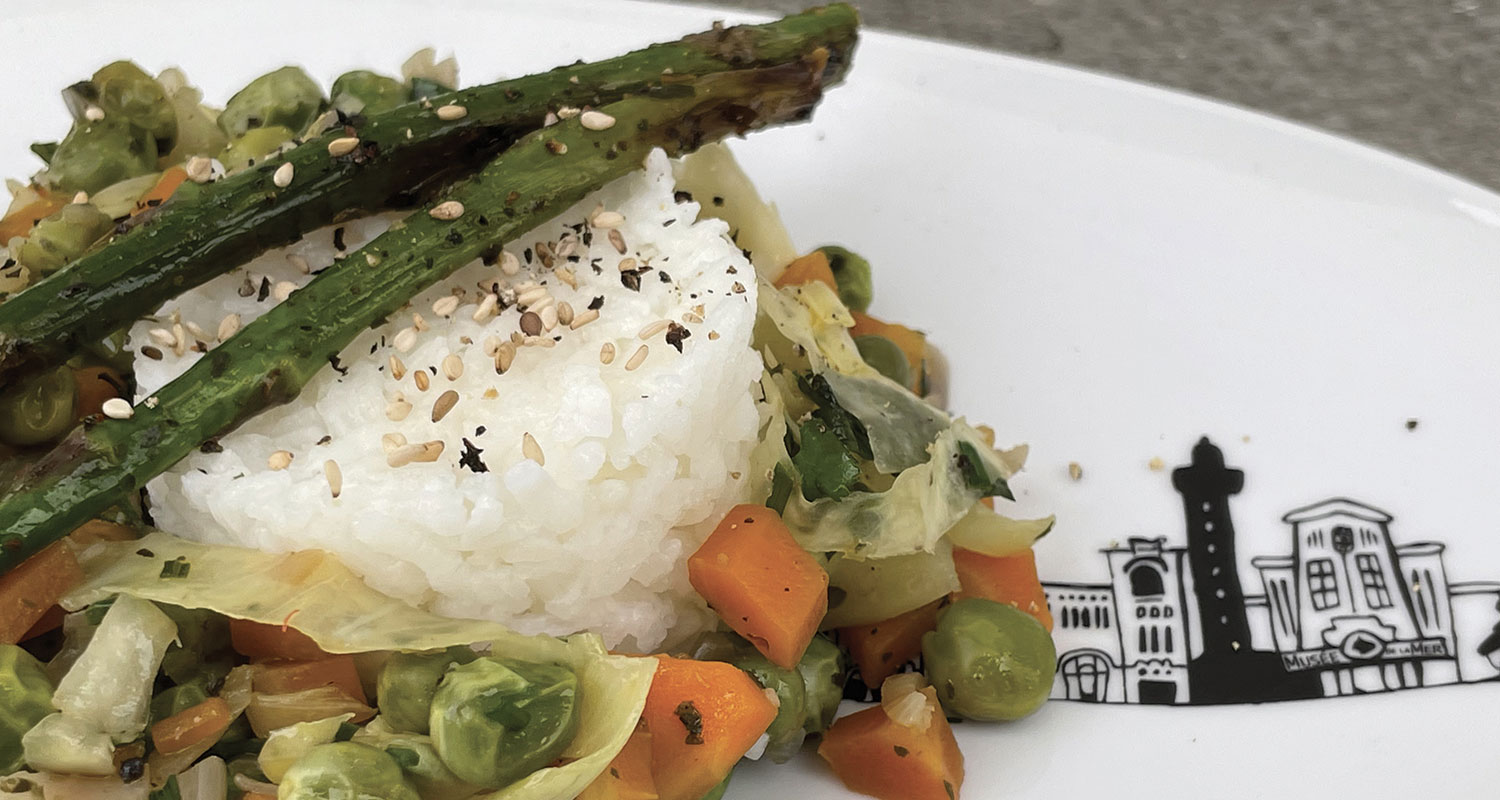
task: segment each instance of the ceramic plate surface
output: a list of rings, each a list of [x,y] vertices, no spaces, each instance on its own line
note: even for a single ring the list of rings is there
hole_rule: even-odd
[[[952,362],[951,406],[1032,448],[1031,467],[1015,484],[1024,513],[1057,513],[1059,525],[1037,548],[1058,628],[1058,700],[1018,725],[958,725],[968,769],[964,797],[1478,797],[1494,792],[1500,699],[1490,637],[1500,617],[1500,545],[1493,500],[1500,475],[1500,322],[1500,197],[1440,173],[1356,144],[1233,108],[1104,77],[926,41],[870,32],[847,84],[833,92],[810,124],[757,135],[734,147],[764,193],[778,202],[799,246],[842,242],[876,263],[878,314],[924,328]],[[23,177],[36,167],[25,146],[59,136],[68,123],[56,91],[117,56],[154,68],[178,65],[216,101],[270,67],[298,61],[324,82],[355,65],[393,71],[411,50],[429,44],[457,54],[466,83],[617,53],[704,27],[723,13],[692,8],[569,0],[544,4],[265,1],[235,6],[181,2],[59,2],[6,9],[0,173]],[[742,768],[729,797],[846,798],[839,783],[811,757],[791,766]]]

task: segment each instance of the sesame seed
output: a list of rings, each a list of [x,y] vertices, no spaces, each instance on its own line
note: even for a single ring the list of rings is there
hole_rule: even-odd
[[[497,399],[499,395],[498,390],[493,387],[488,387],[485,391],[482,396],[483,399],[492,400]]]
[[[268,468],[273,471],[282,471],[289,467],[293,460],[294,456],[290,451],[284,450],[277,450],[268,456]]]
[[[84,109],[84,116],[86,120],[93,122],[102,121],[105,117],[105,113],[103,109],[94,105],[90,105]]]
[[[459,298],[455,296],[450,295],[438,299],[431,306],[433,313],[441,317],[449,317],[456,311],[459,305]]]
[[[1074,481],[1078,481],[1082,479],[1083,475],[1083,470],[1080,464],[1076,462],[1070,462],[1067,467],[1067,469],[1070,479]]]
[[[296,283],[289,281],[281,281],[274,285],[272,292],[273,298],[278,302],[284,302],[299,288]]]
[[[707,337],[710,340],[716,340],[720,338],[720,334],[716,331],[710,331]]]
[[[513,331],[510,335],[511,342],[516,345],[520,345],[524,340],[524,335],[519,331]]]
[[[569,82],[576,85],[580,83],[580,79],[577,75],[569,76]]]
[[[404,434],[397,432],[393,432],[382,435],[382,444],[383,452],[388,455],[397,450],[407,445],[408,441]]]
[[[646,359],[649,353],[649,347],[643,344],[633,353],[625,365],[626,371],[632,371],[638,368]]]
[[[179,322],[172,325],[172,334],[173,340],[172,347],[175,354],[180,357],[186,352],[186,338],[184,325]]]
[[[612,363],[616,354],[616,349],[613,343],[606,342],[601,346],[600,359],[603,364],[607,365]]]
[[[529,432],[523,433],[522,444],[522,450],[524,457],[533,461],[540,465],[545,466],[545,455],[536,439]]]
[[[575,273],[569,268],[560,266],[555,269],[554,274],[564,283],[573,289],[578,289],[578,281]]]
[[[387,455],[387,462],[390,467],[397,468],[413,463],[430,463],[438,460],[445,448],[444,442],[438,440],[406,445],[394,451]]]
[[[527,336],[534,336],[538,335],[542,332],[543,326],[541,316],[531,310],[523,313],[520,319],[520,328]]]
[[[742,294],[746,291],[746,287],[741,282],[735,281],[732,286],[732,291],[737,294]]]
[[[465,209],[461,202],[450,200],[436,205],[429,211],[429,215],[434,218],[440,220],[449,221],[457,219],[463,215]]]
[[[516,347],[512,342],[501,342],[497,347],[494,355],[495,367],[497,373],[502,374],[509,370],[514,361],[517,352]]]
[[[413,328],[408,327],[401,330],[393,338],[392,343],[395,349],[400,352],[409,352],[414,346],[416,341],[417,331]]]
[[[405,419],[409,414],[413,407],[410,403],[405,400],[403,395],[398,393],[395,399],[388,403],[386,409],[386,417],[392,421],[400,421]]]
[[[543,330],[549,332],[555,328],[559,321],[559,317],[556,305],[549,305],[542,309],[539,314]]]
[[[610,229],[617,228],[625,222],[624,216],[617,212],[604,210],[601,208],[596,210],[589,221],[593,228]]]
[[[301,274],[311,274],[311,267],[307,259],[299,255],[293,254],[287,254],[287,261],[297,268]]]
[[[462,358],[455,354],[450,354],[443,359],[441,366],[444,375],[451,381],[459,379],[462,375],[464,371],[464,364]]]
[[[372,252],[365,252],[363,256],[368,267],[376,267],[382,262],[382,258],[378,253]]]
[[[632,257],[627,257],[622,259],[621,259],[617,266],[620,272],[631,271],[637,267],[638,263],[636,259]]]
[[[230,313],[221,320],[217,330],[218,339],[222,342],[227,340],[240,330],[242,322],[240,315],[235,313]]]
[[[608,239],[617,252],[623,255],[627,250],[626,244],[623,236],[618,229],[610,229],[608,233]]]
[[[420,391],[425,392],[430,388],[430,377],[426,371],[419,369],[413,373],[414,382]]]
[[[150,359],[159,361],[163,359],[163,354],[161,350],[155,347],[147,345],[141,347],[139,352],[144,356]]]
[[[430,327],[422,315],[415,313],[412,316],[413,328],[418,332],[424,332],[430,330]]]
[[[588,309],[576,315],[572,321],[568,324],[570,329],[576,330],[598,319],[601,313],[596,309]]]
[[[500,263],[500,268],[503,273],[509,276],[514,276],[520,272],[521,266],[519,259],[509,251],[502,252]]]
[[[341,137],[333,140],[329,143],[327,148],[330,156],[335,157],[340,157],[350,154],[358,145],[360,140],[356,137]]]
[[[615,125],[616,119],[611,115],[598,111],[590,110],[582,113],[579,118],[581,125],[588,130],[597,131],[607,130]]]
[[[440,120],[447,121],[454,121],[464,118],[467,114],[467,110],[464,106],[448,104],[440,107],[436,109],[436,115]]]
[[[549,297],[550,293],[546,287],[542,286],[537,286],[519,293],[517,297],[517,304],[523,307],[529,308],[533,306],[543,305],[543,299]]]
[[[159,397],[154,395],[147,398],[144,402],[145,406],[150,409],[154,409],[159,405],[160,401]]]
[[[704,319],[696,314],[691,312],[685,312],[682,317],[684,323],[693,324],[699,324],[704,322]]]
[[[405,376],[407,369],[403,361],[397,356],[393,354],[388,358],[388,365],[392,378],[399,381]]]
[[[279,188],[285,188],[291,184],[294,176],[294,166],[292,162],[288,161],[281,164],[274,172],[272,177],[272,181],[275,186]]]
[[[543,127],[550,127],[558,123],[559,119],[559,115],[553,112],[549,111],[544,115]]]
[[[203,328],[195,322],[189,320],[184,322],[187,330],[197,339],[206,339],[211,338]]]
[[[89,200],[88,192],[80,190],[72,198],[72,204],[87,204]]]
[[[548,139],[545,144],[546,149],[555,155],[562,155],[567,153],[567,145],[560,141],[555,139]]]
[[[564,106],[556,110],[556,116],[562,119],[569,119],[578,116],[582,110],[576,107]]]
[[[431,420],[435,423],[439,422],[455,407],[459,400],[459,394],[453,390],[448,390],[438,397],[434,404],[431,414]]]
[[[644,326],[638,333],[638,338],[642,340],[647,340],[664,331],[668,328],[670,322],[666,320],[658,320]]]
[[[128,419],[133,416],[134,410],[128,401],[121,398],[110,398],[103,403],[101,409],[105,416],[114,419]]]
[[[187,177],[195,183],[206,183],[212,178],[212,162],[210,158],[199,156],[193,156],[187,160],[184,167]]]
[[[170,330],[158,328],[148,330],[148,336],[154,341],[163,347],[170,348],[174,345],[175,339]]]
[[[341,470],[336,461],[332,460],[326,460],[324,466],[324,473],[331,492],[331,496],[336,499],[340,496],[343,484],[343,478]]]
[[[490,336],[485,339],[483,343],[483,351],[486,356],[492,357],[497,353],[500,348],[502,341],[498,336]]]
[[[559,304],[557,308],[557,319],[560,324],[567,325],[571,325],[575,318],[575,313],[570,303],[564,301]]]
[[[475,322],[482,323],[486,322],[490,316],[494,314],[498,305],[498,294],[490,293],[483,298],[475,312],[473,313],[472,318]]]

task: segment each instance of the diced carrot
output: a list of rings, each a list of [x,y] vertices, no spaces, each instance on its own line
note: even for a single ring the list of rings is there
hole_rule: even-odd
[[[777,709],[765,692],[746,672],[730,664],[660,656],[643,715],[651,736],[652,772],[660,800],[697,800],[720,783],[776,717]]]
[[[253,680],[254,691],[269,694],[286,694],[331,685],[362,704],[368,702],[352,655],[334,655],[317,660],[307,661],[271,661],[256,665]]]
[[[652,772],[652,737],[647,726],[642,721],[604,772],[587,787],[577,800],[660,800]]]
[[[13,237],[26,237],[37,222],[61,210],[67,203],[69,199],[45,196],[20,208],[0,220],[0,246],[7,244]]]
[[[95,519],[85,523],[71,533],[69,538],[77,548],[84,548],[100,542],[116,542],[129,541],[139,538],[138,532],[127,526],[104,520]]]
[[[945,597],[879,623],[839,628],[838,640],[850,653],[860,672],[861,680],[869,687],[878,686],[904,664],[918,656],[921,651],[921,637],[927,632],[935,629],[939,610],[947,602]]]
[[[818,752],[849,789],[885,800],[957,800],[964,773],[963,758],[948,722],[939,709],[930,715],[925,728],[899,724],[888,716],[884,708],[875,706],[839,719],[824,734]],[[936,707],[936,692],[931,686],[918,690]]]
[[[837,285],[827,255],[821,251],[813,251],[792,261],[773,284],[779,288],[803,284],[813,281],[820,281],[836,291]]]
[[[961,589],[952,596],[955,600],[970,597],[979,597],[1010,605],[1035,617],[1050,632],[1053,628],[1053,620],[1037,570],[1034,551],[1030,549],[1008,556],[994,557],[956,547],[952,554]]]
[[[319,648],[314,640],[294,628],[283,625],[266,624],[240,619],[230,619],[231,642],[235,651],[251,659],[270,660],[314,661],[328,658],[329,654]]]
[[[62,607],[54,605],[29,629],[21,636],[19,641],[23,643],[32,639],[60,628],[66,615],[66,611]]]
[[[81,419],[87,416],[100,414],[105,401],[120,396],[117,387],[125,385],[120,376],[115,370],[105,367],[87,367],[73,371],[77,388],[75,410],[75,419]]]
[[[849,331],[851,336],[880,335],[894,342],[907,358],[912,376],[912,389],[916,391],[921,388],[927,346],[925,336],[920,332],[899,324],[888,323],[859,311],[850,311],[856,323]]]
[[[83,574],[70,543],[66,541],[60,541],[49,546],[0,577],[0,644],[15,644],[35,625],[42,619],[64,594],[83,580]]]
[[[796,541],[776,512],[763,506],[746,504],[734,507],[704,543],[687,561],[690,583],[731,628],[756,646],[769,660],[786,669],[795,669],[827,610],[828,575]]]
[[[162,720],[151,727],[152,742],[156,750],[166,754],[181,752],[206,741],[216,741],[227,730],[234,716],[225,700],[218,697],[212,697],[179,713]]]
[[[240,800],[278,800],[276,796],[255,792],[249,792],[240,796]]]
[[[185,168],[181,166],[173,166],[163,172],[155,185],[144,195],[137,200],[135,210],[132,214],[138,214],[159,205],[171,197],[187,178],[187,174]]]

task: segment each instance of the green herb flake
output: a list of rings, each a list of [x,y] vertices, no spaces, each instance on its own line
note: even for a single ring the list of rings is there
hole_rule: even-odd
[[[159,577],[162,579],[180,579],[188,577],[191,568],[191,563],[184,557],[178,557],[177,559],[165,561]]]
[[[909,750],[905,747],[898,745],[894,745],[893,748],[896,756],[903,758],[907,757],[909,754]]]
[[[859,462],[842,439],[821,420],[815,417],[802,422],[800,447],[793,459],[793,464],[802,478],[802,492],[805,499],[811,501],[826,497],[838,500],[848,496],[860,476]]]
[[[784,463],[778,463],[774,470],[770,493],[765,505],[779,515],[783,514],[794,485],[794,479],[791,471]]]
[[[418,766],[421,760],[419,755],[413,750],[402,747],[388,747],[385,752],[404,770],[411,770]]]

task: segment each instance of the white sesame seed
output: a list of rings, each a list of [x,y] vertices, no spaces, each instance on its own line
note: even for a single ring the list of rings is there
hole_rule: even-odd
[[[440,120],[447,121],[454,121],[464,118],[467,114],[467,110],[464,106],[449,104],[440,107],[436,109],[436,115]]]
[[[192,334],[194,338],[201,340],[211,338],[207,332],[202,326],[191,320],[186,320],[184,324],[188,332]]]
[[[591,110],[582,113],[579,118],[581,125],[588,130],[597,131],[607,130],[615,125],[616,119],[610,115],[599,111]]]
[[[464,364],[462,358],[455,354],[450,354],[442,360],[441,368],[445,376],[451,381],[458,380],[462,375],[464,371]]]
[[[372,252],[365,252],[363,255],[364,259],[369,267],[375,267],[382,263],[382,258],[378,253]]]
[[[350,154],[358,145],[360,140],[356,137],[341,137],[333,140],[329,143],[327,148],[330,156],[336,157],[340,157]]]
[[[642,327],[638,333],[638,338],[642,340],[647,340],[664,331],[669,327],[670,323],[668,320],[658,320]]]
[[[242,321],[240,315],[235,313],[230,313],[223,318],[220,322],[217,331],[217,336],[220,342],[226,341],[241,329]]]
[[[296,254],[288,254],[286,258],[288,262],[294,266],[301,274],[311,274],[311,267],[306,258]]]
[[[617,267],[621,272],[629,271],[635,269],[638,264],[637,260],[632,257],[627,257],[620,260]]]
[[[114,419],[128,419],[133,416],[134,410],[128,401],[121,398],[110,398],[103,403],[101,409],[105,416]]]
[[[173,324],[172,329],[172,333],[173,341],[172,348],[175,354],[180,357],[186,352],[186,335],[184,325],[179,322]]]
[[[332,460],[326,460],[324,466],[324,470],[325,478],[330,488],[331,494],[333,498],[337,499],[341,494],[343,485],[343,478],[341,470],[336,461]]]
[[[556,257],[560,259],[565,259],[572,255],[576,252],[579,242],[570,233],[559,240],[554,250]]]
[[[558,123],[560,117],[555,113],[548,111],[544,117],[543,123],[543,127],[550,127]]]
[[[155,342],[163,347],[170,348],[174,345],[175,339],[170,330],[159,328],[155,328],[148,331],[148,336]]]
[[[509,251],[502,252],[502,254],[499,266],[502,272],[509,276],[514,276],[520,272],[521,266],[519,259]]]
[[[449,221],[457,219],[463,215],[465,208],[459,201],[449,200],[435,206],[429,211],[429,215],[434,218],[440,220]]]
[[[575,318],[575,313],[570,303],[563,301],[557,307],[557,318],[559,323],[565,325],[571,325]]]
[[[425,370],[419,369],[413,373],[414,382],[420,391],[425,392],[430,388],[430,379],[429,375]]]
[[[578,313],[568,325],[572,330],[576,330],[598,319],[600,315],[599,309],[586,309],[585,311]]]
[[[488,336],[483,343],[483,351],[486,356],[493,357],[499,350],[503,340],[496,336]]]
[[[549,332],[555,328],[560,320],[556,306],[549,304],[538,313],[542,323],[543,330]]]
[[[565,106],[558,109],[556,113],[556,116],[562,119],[569,119],[578,116],[582,110],[576,107]]]
[[[408,441],[406,436],[399,432],[386,433],[382,437],[382,444],[383,452],[388,455],[398,449],[407,445]]]
[[[388,454],[387,459],[388,467],[397,468],[413,463],[428,463],[435,462],[441,455],[446,446],[439,440],[426,442],[406,445]]]
[[[401,330],[394,337],[392,343],[395,349],[400,352],[409,352],[415,344],[417,335],[417,331],[413,328],[408,327]]]
[[[294,176],[294,166],[290,160],[281,164],[274,172],[272,177],[272,181],[275,186],[279,188],[285,188],[291,184]]]
[[[441,317],[449,317],[456,311],[459,305],[459,298],[455,296],[450,295],[438,299],[431,306],[433,313]]]
[[[188,159],[184,166],[188,179],[200,184],[208,182],[212,176],[212,162],[210,158],[199,156],[193,156]]]
[[[413,407],[409,402],[404,399],[404,396],[398,393],[395,399],[389,402],[386,407],[386,414],[387,418],[393,421],[400,421],[405,419],[409,414]]]
[[[623,236],[618,229],[610,229],[608,232],[608,240],[618,253],[622,255],[627,252],[627,247]]]
[[[509,370],[517,353],[516,346],[510,342],[501,342],[497,347],[494,356],[496,372],[502,374]]]
[[[272,290],[272,295],[275,300],[279,302],[284,302],[299,288],[296,283],[289,281],[282,281],[275,284]]]
[[[649,351],[648,346],[643,344],[635,351],[625,365],[626,371],[632,371],[639,367],[645,361]]]
[[[87,204],[89,200],[88,192],[79,190],[72,198],[72,204]]]
[[[273,471],[282,471],[289,467],[293,460],[294,456],[290,451],[284,450],[277,450],[268,456],[268,468]]]
[[[447,390],[436,399],[431,414],[431,419],[433,423],[440,422],[456,405],[460,398],[459,394],[453,390]]]
[[[685,312],[682,317],[683,322],[689,324],[700,324],[704,322],[703,318],[692,312]]]
[[[616,349],[614,343],[606,342],[601,346],[600,359],[603,364],[607,365],[612,363],[616,354]]]
[[[431,329],[422,315],[415,313],[412,316],[413,328],[418,332],[425,332]]]
[[[520,331],[513,331],[510,335],[510,339],[513,344],[518,345],[522,344],[525,337]]]
[[[578,289],[578,281],[575,273],[570,268],[558,266],[555,270],[554,274],[565,284],[574,289]]]
[[[596,228],[609,229],[617,228],[625,222],[624,216],[618,212],[614,211],[604,210],[602,208],[597,210],[592,216],[590,220],[591,226]]]
[[[388,365],[392,378],[399,381],[405,376],[407,369],[403,361],[397,356],[393,354],[388,357]]]
[[[522,450],[524,457],[533,461],[540,465],[545,466],[545,455],[536,439],[529,432],[523,433],[522,444]]]
[[[85,109],[83,114],[86,120],[93,122],[102,121],[105,117],[105,113],[103,109],[98,106],[92,105],[88,105]]]
[[[531,308],[535,306],[546,305],[545,299],[551,296],[549,290],[545,287],[539,286],[521,293],[517,297],[517,304],[524,308]]]
[[[475,312],[473,313],[472,318],[475,322],[482,323],[486,322],[495,312],[498,305],[498,295],[491,293],[484,296]]]

